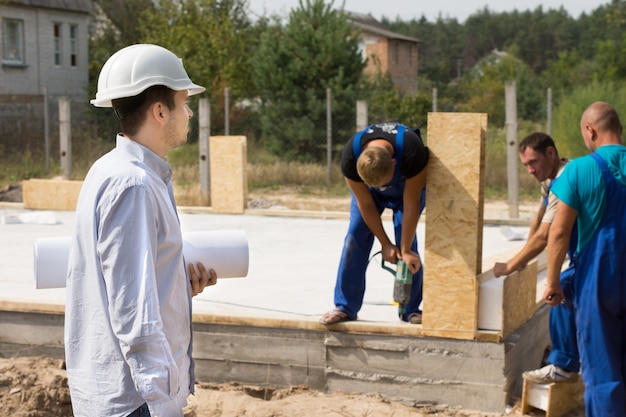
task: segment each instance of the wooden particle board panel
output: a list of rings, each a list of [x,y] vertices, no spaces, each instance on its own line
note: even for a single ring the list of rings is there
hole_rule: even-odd
[[[247,191],[247,182],[246,169],[247,161],[246,152],[247,144],[245,136],[211,136],[209,141],[210,153],[210,166],[211,202],[214,213],[243,214],[246,205]]]
[[[545,417],[562,417],[572,410],[582,408],[584,401],[583,399],[585,387],[579,375],[576,381],[570,382],[563,382],[547,384],[540,384],[524,379],[521,408],[524,415],[532,411],[533,408],[545,411]]]
[[[59,179],[30,179],[22,182],[23,200],[24,208],[31,209],[60,210],[64,210],[71,211],[75,210],[79,194],[82,187],[83,181]]]
[[[487,123],[487,115],[480,113],[428,113],[428,144],[430,151],[427,179],[424,282],[423,299],[423,331],[425,335],[466,339],[473,339],[476,335],[478,315],[478,283],[476,278],[482,268],[482,233],[484,189],[485,146]]]
[[[538,270],[538,262],[536,258],[528,264],[523,270],[514,272],[504,277],[494,277],[493,270],[489,270],[478,276],[479,288],[479,309],[478,330],[497,331],[501,333],[502,338],[506,338],[531,317],[537,309],[536,296],[536,286]]]
[[[535,259],[522,270],[507,277],[504,282],[503,291],[502,318],[502,332],[503,338],[506,338],[529,319],[534,313],[536,309],[536,287],[538,268],[538,261]]]

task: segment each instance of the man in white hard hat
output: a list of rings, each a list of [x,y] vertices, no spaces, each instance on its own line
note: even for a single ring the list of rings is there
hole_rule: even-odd
[[[171,169],[165,158],[169,151],[186,143],[189,120],[193,114],[187,104],[189,95],[201,93],[205,89],[191,82],[178,56],[160,46],[143,44],[126,47],[113,54],[104,65],[99,76],[96,98],[91,103],[98,107],[113,107],[120,121],[121,131],[117,136],[116,147],[93,164],[86,177],[78,200],[67,279],[67,303],[65,313],[65,351],[69,384],[74,415],[118,417],[134,416],[181,417],[194,383],[191,335],[191,297],[217,282],[216,272],[201,265],[184,265],[182,236],[172,191]]]

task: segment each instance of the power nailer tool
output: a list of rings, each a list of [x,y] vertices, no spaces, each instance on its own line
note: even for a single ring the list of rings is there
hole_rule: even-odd
[[[390,272],[395,276],[394,280],[393,299],[398,305],[398,315],[401,320],[405,312],[405,310],[410,298],[412,287],[412,280],[413,276],[407,265],[402,259],[398,259],[397,261],[395,270],[385,265],[384,258],[381,263],[382,268]]]

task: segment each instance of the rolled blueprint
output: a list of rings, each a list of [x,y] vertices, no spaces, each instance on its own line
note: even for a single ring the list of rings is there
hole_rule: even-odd
[[[201,262],[207,269],[212,268],[216,271],[218,279],[225,278],[245,277],[248,273],[249,259],[249,253],[247,237],[243,230],[226,230],[224,231],[203,231],[183,233],[183,254],[186,265]],[[71,237],[56,237],[52,238],[37,238],[34,247],[34,268],[36,289],[61,288],[66,287],[66,281],[71,241]]]
[[[66,281],[71,241],[71,237],[54,237],[50,238],[37,238],[34,247],[34,265],[35,283],[37,289],[52,288],[62,288],[66,286]]]

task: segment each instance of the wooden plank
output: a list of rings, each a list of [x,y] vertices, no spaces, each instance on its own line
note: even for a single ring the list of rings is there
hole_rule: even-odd
[[[300,317],[292,318],[269,317],[261,316],[237,314],[193,314],[193,323],[211,323],[240,326],[251,326],[290,329],[303,329],[310,330],[368,334],[406,335],[411,336],[418,337],[422,336],[422,330],[420,325],[411,325],[405,322],[357,321],[345,322],[329,326],[323,325],[315,318],[304,318]]]
[[[246,136],[211,136],[209,141],[210,155],[210,173],[211,193],[210,200],[215,213],[243,214],[246,205],[247,191],[247,180],[246,169],[247,161]]]
[[[565,415],[569,412],[584,405],[583,397],[585,388],[579,375],[577,380],[573,382],[565,382],[546,384],[540,384],[524,379],[523,386],[523,391],[521,403],[521,410],[524,415],[531,412],[533,408],[545,411],[545,417],[561,417]]]
[[[474,113],[428,113],[428,146],[430,150],[430,159],[428,167],[425,240],[425,250],[423,320],[423,334],[432,336],[473,339],[476,333],[478,310],[478,285],[476,277],[482,270],[482,238],[484,191],[485,144],[487,124],[487,115]]]
[[[82,181],[58,179],[30,179],[22,182],[23,190],[23,202],[24,208],[31,209],[64,210],[71,211],[75,210],[81,188],[83,183]]]
[[[548,406],[546,412],[546,417],[559,417],[563,416],[570,411],[576,408],[581,407],[584,403],[583,397],[585,387],[579,374],[578,380],[571,383],[566,383],[550,384],[549,391]]]
[[[528,264],[526,268],[505,278],[503,287],[502,312],[502,333],[504,338],[506,338],[531,317],[536,309],[536,289],[538,262],[536,258]]]

